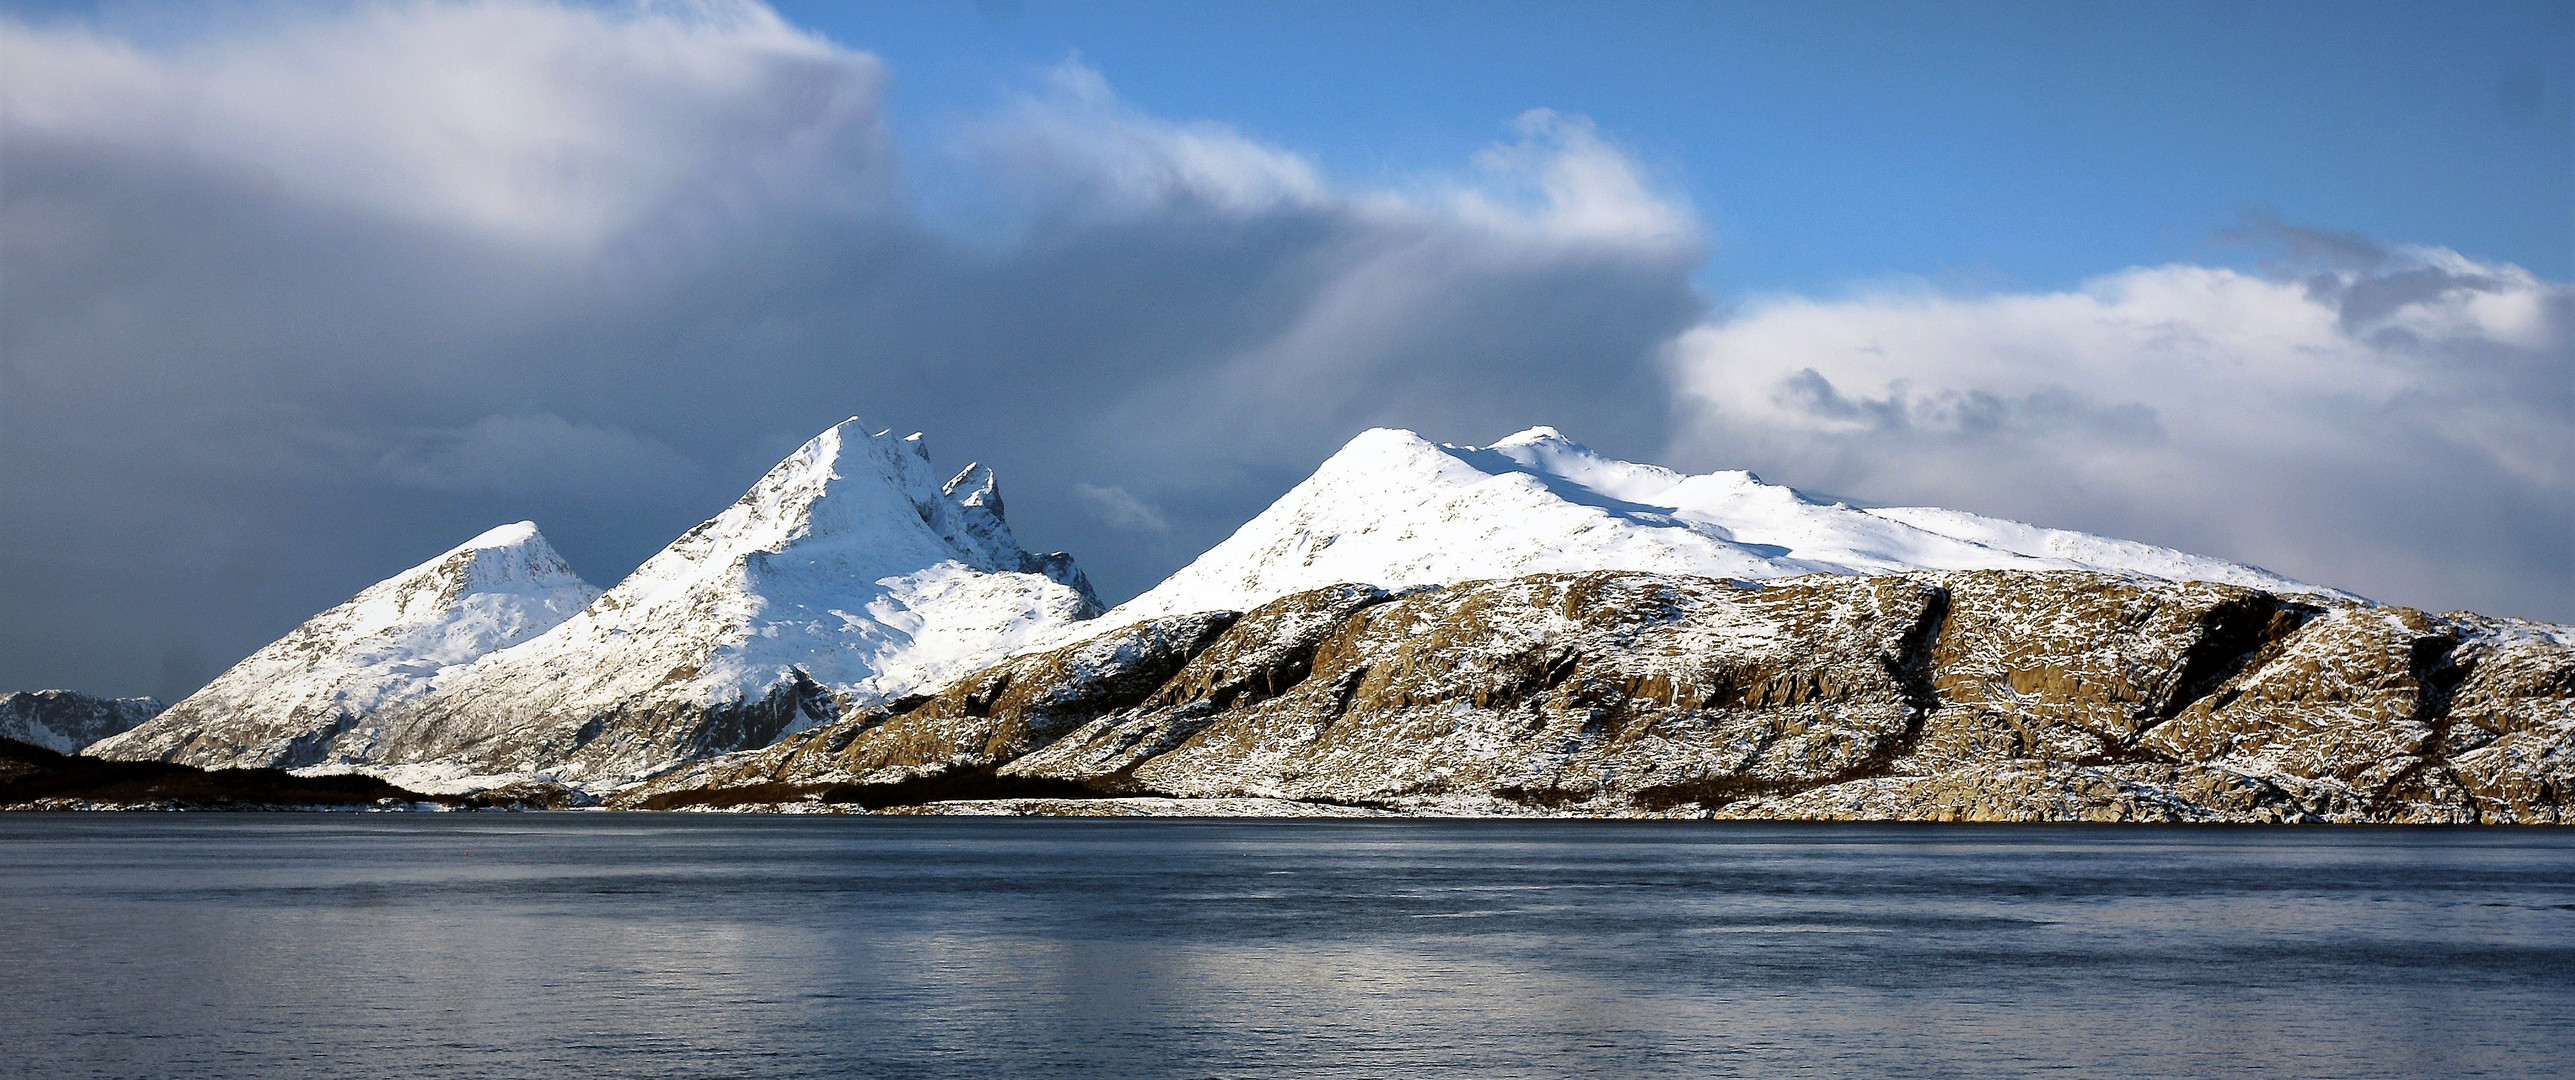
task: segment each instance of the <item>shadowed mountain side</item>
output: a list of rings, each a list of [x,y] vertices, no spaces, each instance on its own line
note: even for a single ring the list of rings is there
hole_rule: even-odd
[[[206,770],[177,763],[112,761],[60,753],[29,743],[0,737],[0,810],[95,809],[204,810],[276,810],[386,807],[408,809],[425,803],[464,808],[559,808],[569,804],[570,793],[558,789],[484,792],[469,796],[421,794],[369,776],[346,774],[307,777],[268,768]]]
[[[1550,574],[1405,591],[1339,586],[1295,594],[1251,610],[1153,619],[973,673],[934,696],[902,700],[625,792],[614,804],[639,807],[888,807],[972,798],[1049,813],[1068,795],[1277,800],[1422,813],[1838,819],[2435,822],[2565,822],[2575,786],[2575,630],[2503,620],[2288,597],[2243,587],[2062,572],[1972,571],[1797,578],[1763,583],[1633,572]]]
[[[91,743],[119,734],[147,722],[164,710],[160,702],[151,698],[105,698],[59,689],[0,694],[0,737],[70,754]]]

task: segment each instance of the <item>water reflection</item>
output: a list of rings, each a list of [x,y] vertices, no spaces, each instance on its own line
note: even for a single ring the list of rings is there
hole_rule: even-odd
[[[574,815],[300,816],[0,816],[0,898],[12,913],[0,978],[1,1076],[103,1076],[913,1076],[2208,1075],[2260,1069],[2290,1076],[2546,1075],[2575,1050],[2575,836],[2549,831],[1774,827],[1592,823],[931,821]]]

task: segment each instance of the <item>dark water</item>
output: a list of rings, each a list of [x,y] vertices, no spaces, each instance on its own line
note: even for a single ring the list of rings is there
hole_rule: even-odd
[[[949,821],[575,815],[20,815],[0,815],[0,1075],[36,1077],[881,1076],[885,1077],[1558,1076],[2552,1076],[2575,1063],[2575,831],[1730,826],[1592,823]]]

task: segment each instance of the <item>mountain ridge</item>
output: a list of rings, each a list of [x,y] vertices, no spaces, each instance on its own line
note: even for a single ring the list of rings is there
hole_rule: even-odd
[[[880,809],[1050,798],[1061,812],[1095,812],[1098,798],[1153,799],[1161,809],[1363,807],[1413,813],[1912,815],[1965,799],[1991,814],[2162,814],[2177,820],[2523,820],[2555,814],[2575,740],[2575,629],[2387,607],[2252,567],[2145,544],[1926,507],[1858,508],[1729,471],[1694,475],[1602,456],[1546,427],[1481,446],[1439,445],[1395,428],[1365,431],[1251,521],[1156,587],[1105,613],[1071,555],[1020,549],[991,470],[976,462],[941,480],[920,437],[870,431],[852,418],[806,441],[729,506],[539,631],[414,671],[364,709],[346,689],[294,731],[226,730],[216,703],[312,700],[311,690],[260,696],[251,660],[218,678],[226,691],[94,749],[209,765],[295,765],[307,772],[362,771],[423,792],[560,784],[633,806],[796,805],[837,792]],[[1634,714],[1639,700],[1681,741],[1666,762],[1601,742],[1603,717]],[[456,600],[484,579],[434,560],[360,594]],[[1527,763],[1452,791],[1456,753],[1519,754],[1547,730],[1557,775]],[[2239,762],[2231,747],[2277,743],[2358,701],[2400,702],[2313,736],[2303,758]],[[2452,685],[2479,672],[2526,669],[2522,679],[2463,727],[2451,706]],[[1315,736],[1348,717],[1374,733],[1311,760]],[[1421,653],[1387,618],[1422,636],[1485,642],[1460,654]],[[525,522],[456,548],[528,546],[544,542]],[[1779,773],[1760,754],[1801,745],[1804,763]],[[1693,738],[1754,747],[1732,766]],[[2400,813],[2381,804],[2446,769]],[[1607,769],[1585,781],[1558,774],[1577,758]],[[2427,751],[2471,730],[2485,742]],[[1617,681],[1573,677],[1642,666]]]
[[[1863,509],[1816,498],[1741,471],[1693,474],[1605,457],[1547,427],[1533,427],[1483,447],[1433,443],[1409,431],[1381,427],[1362,433],[1235,533],[1159,584],[1111,611],[1111,620],[1138,619],[1187,611],[1248,608],[1286,594],[1344,581],[1362,581],[1390,588],[1556,572],[1617,569],[1761,580],[1815,573],[1869,574],[1912,570],[2075,569],[2234,584],[2273,591],[2355,599],[2253,567],[2149,545],[1934,508]]]
[[[165,710],[161,702],[151,697],[107,698],[58,689],[0,694],[0,739],[9,739],[59,753],[73,753],[85,746],[143,724]]]
[[[1098,602],[1069,555],[1033,555],[1017,547],[990,470],[973,464],[943,482],[932,470],[923,438],[867,430],[855,417],[821,432],[777,464],[727,509],[684,533],[573,617],[529,642],[482,658],[444,678],[436,691],[387,711],[379,741],[348,755],[347,764],[376,766],[419,787],[476,775],[538,774],[588,783],[614,783],[696,757],[763,744],[785,730],[834,717],[843,703],[895,697],[1003,655],[1016,641],[1098,613]]]
[[[1905,820],[2435,823],[2569,823],[2575,789],[2575,628],[2288,597],[2230,585],[2114,577],[2093,572],[1979,570],[1745,581],[1628,571],[1544,574],[1390,592],[1351,584],[1293,594],[1253,609],[1145,619],[1053,651],[1013,657],[921,702],[873,710],[631,789],[611,801],[637,808],[1002,813],[1281,813],[1280,806],[1436,815]]]

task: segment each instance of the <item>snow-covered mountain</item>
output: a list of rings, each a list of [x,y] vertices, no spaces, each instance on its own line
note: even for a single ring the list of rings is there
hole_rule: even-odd
[[[1933,508],[1866,509],[1816,499],[1741,471],[1696,475],[1604,457],[1544,426],[1480,447],[1434,444],[1409,431],[1376,428],[1358,436],[1265,511],[1170,578],[1111,612],[1108,625],[1194,611],[1246,610],[1277,597],[1344,581],[1394,588],[1555,572],[1627,570],[1755,579],[1822,573],[1873,574],[1921,570],[2077,570],[2241,585],[2268,591],[2313,594],[2327,592],[2257,568],[2153,546]]]
[[[874,701],[932,688],[1099,613],[1099,605],[1069,555],[1032,555],[1016,545],[990,470],[974,464],[942,484],[919,436],[871,435],[853,419],[819,434],[775,467],[732,507],[684,534],[571,619],[536,638],[441,676],[434,691],[347,731],[330,748],[330,761],[370,767],[420,766],[387,773],[406,783],[435,783],[436,772],[508,775],[542,773],[584,782],[611,782],[695,757],[765,744],[786,730],[836,715],[842,703]]]
[[[164,706],[154,697],[106,698],[56,689],[0,694],[0,737],[36,745],[61,753],[71,753],[92,742],[132,729],[161,712]]]
[[[95,757],[183,762],[204,767],[301,766],[322,761],[331,743],[368,718],[428,691],[441,674],[502,648],[529,640],[574,615],[600,594],[554,551],[531,521],[500,526],[359,593],[355,598],[314,617],[239,663],[149,722],[88,748]]]
[[[1281,597],[1348,581],[1390,589],[1555,572],[1638,571],[1742,579],[1974,570],[2089,570],[2127,577],[2194,580],[2350,600],[2258,569],[2151,546],[1929,508],[1865,509],[1814,499],[1739,471],[1692,475],[1603,457],[1543,427],[1482,447],[1435,445],[1407,431],[1366,431],[1232,537],[1106,618],[1070,556],[1022,551],[1006,522],[991,471],[975,464],[942,483],[918,435],[870,434],[853,420],[824,431],[776,466],[729,509],[684,534],[605,594],[580,581],[528,523],[498,528],[321,614],[150,722],[89,747],[92,754],[200,764],[364,769],[416,788],[476,786],[537,774],[597,788],[659,773],[679,763],[763,745],[856,707],[934,691],[1000,660],[1150,618],[1251,608]]]

